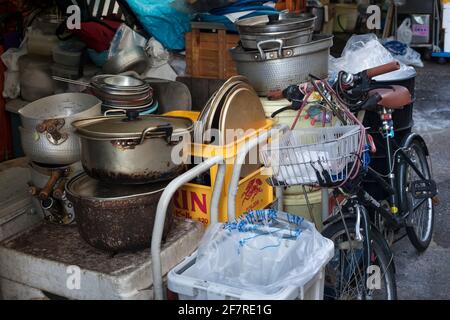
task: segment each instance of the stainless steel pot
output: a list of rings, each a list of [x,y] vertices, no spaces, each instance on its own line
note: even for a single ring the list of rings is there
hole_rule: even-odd
[[[288,47],[302,44],[310,42],[312,39],[314,27],[310,27],[308,28],[302,29],[291,32],[260,33],[240,35],[241,45],[246,49],[257,49],[260,42],[270,40],[283,40],[283,47]],[[270,49],[274,47],[277,47],[277,43],[271,42],[265,42],[259,46],[263,49]]]
[[[22,124],[22,128],[20,128],[22,145],[25,153],[31,161],[48,164],[61,165],[71,164],[80,160],[80,143],[78,137],[73,133],[74,128],[70,125],[72,121],[82,118],[95,116],[101,114],[101,101],[94,96],[80,93],[66,93],[52,96],[41,99],[27,105],[19,110]]]
[[[178,117],[148,116],[141,116],[136,119],[132,119],[122,116],[112,116],[110,117],[100,117],[76,121],[72,124],[76,129],[76,133],[80,137],[82,150],[81,158],[84,169],[92,177],[109,183],[128,184],[142,184],[173,179],[185,170],[185,165],[182,160],[184,149],[180,146],[180,152],[172,155],[173,148],[180,143],[190,143],[194,124],[191,119]]]
[[[234,48],[230,50],[233,60],[236,62],[238,73],[248,78],[250,82],[260,96],[267,96],[270,92],[282,90],[291,85],[304,83],[310,79],[310,74],[314,75],[320,78],[326,78],[328,75],[328,63],[330,47],[333,45],[333,36],[327,35],[318,35],[313,37],[312,42],[305,44],[283,48],[283,40],[269,40],[266,42],[277,43],[278,49],[265,50],[261,47],[263,43],[260,42],[258,50],[254,51],[246,51],[240,46]]]
[[[146,71],[146,70],[149,65],[149,60],[145,51],[142,47],[134,46],[136,47],[125,48],[119,52],[109,60],[106,63],[103,67],[103,71],[106,73],[117,74],[128,71],[134,71],[140,74]]]
[[[159,183],[147,185],[129,186],[105,184],[93,179],[83,173],[69,180],[66,186],[66,192],[69,200],[73,202],[78,229],[84,240],[94,247],[108,251],[118,252],[146,248],[150,247],[157,205],[167,183]],[[173,220],[173,204],[170,204],[167,214],[163,232],[164,238],[170,230]]]

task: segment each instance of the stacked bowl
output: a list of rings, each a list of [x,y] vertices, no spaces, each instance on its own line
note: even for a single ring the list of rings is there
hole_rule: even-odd
[[[105,112],[109,110],[134,110],[142,114],[147,114],[154,113],[158,107],[153,98],[153,90],[150,85],[143,80],[129,76],[121,75],[99,75],[91,79],[90,87],[95,95],[103,102],[102,107],[102,111]]]

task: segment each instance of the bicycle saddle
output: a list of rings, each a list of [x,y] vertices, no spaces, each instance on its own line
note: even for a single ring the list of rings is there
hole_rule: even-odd
[[[395,109],[403,109],[403,107],[412,103],[412,99],[411,94],[408,89],[402,86],[396,85],[392,85],[391,88],[384,88],[374,89],[369,92],[369,95],[378,95],[379,99],[378,105],[386,108]]]

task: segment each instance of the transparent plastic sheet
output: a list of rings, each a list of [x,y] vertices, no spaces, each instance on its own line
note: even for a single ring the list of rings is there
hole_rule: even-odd
[[[309,281],[326,265],[333,255],[334,245],[332,241],[323,237],[316,229],[314,225],[301,217],[271,210],[260,210],[248,214],[233,222],[225,224],[216,224],[209,227],[201,242],[198,252],[198,256],[195,265],[187,270],[185,275],[204,280],[250,291],[271,294],[290,286],[302,286]]]
[[[393,56],[380,42],[375,34],[365,34],[363,35],[353,35],[348,41],[344,49],[340,58],[336,58],[330,57],[329,64],[329,75],[330,79],[334,79],[338,72],[342,70],[351,73],[357,73],[367,69],[388,63],[395,60]],[[382,81],[397,80],[395,79],[407,78],[416,74],[415,69],[400,62],[401,66],[400,70],[395,71],[375,78],[375,80]]]
[[[136,47],[146,47],[147,39],[136,32],[129,27],[125,24],[122,24],[118,29],[112,41],[111,40],[111,45],[108,54],[108,59],[109,59],[125,48]]]

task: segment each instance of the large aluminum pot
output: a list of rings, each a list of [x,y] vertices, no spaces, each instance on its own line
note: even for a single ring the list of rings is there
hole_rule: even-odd
[[[305,44],[283,48],[283,40],[269,40],[266,42],[276,42],[279,48],[275,49],[264,50],[261,46],[264,42],[259,43],[259,50],[253,51],[245,51],[240,45],[230,50],[234,61],[236,62],[238,73],[248,78],[250,82],[260,96],[267,96],[270,92],[283,90],[290,85],[300,84],[309,81],[311,74],[320,78],[326,78],[328,75],[328,62],[330,49],[333,44],[333,36],[327,35],[319,35],[313,37],[312,42]]]
[[[94,96],[80,93],[65,93],[44,98],[31,103],[19,110],[22,124],[21,133],[21,139],[23,148],[25,153],[32,161],[40,163],[58,165],[64,165],[71,164],[80,160],[80,144],[79,139],[75,134],[70,122],[79,119],[96,116],[101,114],[101,101]]]
[[[76,129],[76,133],[81,139],[82,152],[81,159],[85,171],[92,177],[109,183],[126,184],[142,184],[170,180],[182,173],[185,169],[184,158],[185,143],[190,144],[194,124],[191,119],[179,117],[149,116],[141,116],[132,120],[124,116],[99,117],[75,121],[73,125]],[[180,149],[175,155],[171,155],[175,146]]]
[[[81,156],[80,139],[73,133],[69,134],[63,139],[57,141],[52,139],[52,137],[38,132],[34,129],[30,130],[19,126],[19,130],[21,135],[21,143],[25,154],[30,160],[41,164],[58,165],[66,165],[74,163],[80,160]]]
[[[103,250],[116,252],[142,249],[150,246],[157,205],[167,183],[159,183],[147,185],[133,185],[129,186],[105,184],[82,173],[69,181],[66,185],[66,193],[68,198],[74,206],[76,221],[80,234],[84,240],[94,247]],[[167,212],[163,236],[167,236],[173,221],[173,205],[171,204]]]

